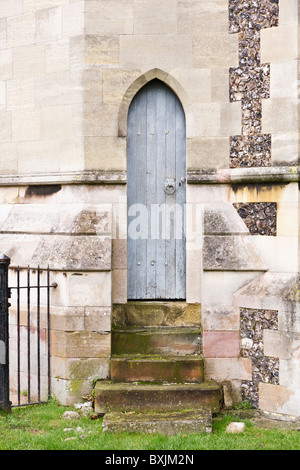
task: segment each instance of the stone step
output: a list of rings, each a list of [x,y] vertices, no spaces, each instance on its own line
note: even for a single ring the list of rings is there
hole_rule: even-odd
[[[210,410],[198,410],[196,411],[186,411],[163,413],[136,413],[132,412],[126,413],[121,413],[113,412],[105,414],[102,425],[103,432],[120,433],[143,433],[152,434],[157,433],[167,435],[205,433],[212,433],[212,414]]]
[[[99,413],[118,412],[161,412],[208,409],[214,412],[218,412],[220,408],[220,402],[222,397],[221,390],[218,384],[212,381],[199,384],[142,384],[114,383],[106,381],[97,381],[95,388],[95,412]]]
[[[190,304],[180,301],[128,301],[128,304],[114,304],[112,311],[112,325],[117,328],[131,326],[139,327],[182,326],[201,327],[201,304]]]
[[[111,378],[112,382],[158,382],[181,383],[199,383],[203,382],[204,370],[203,360],[201,356],[165,357],[140,356],[136,357],[111,357]]]
[[[180,328],[163,327],[159,328],[148,328],[140,329],[136,328],[118,329],[112,331],[112,355],[134,355],[138,354],[145,355],[153,355],[180,356],[197,354],[200,355],[201,351],[201,330],[193,328]]]

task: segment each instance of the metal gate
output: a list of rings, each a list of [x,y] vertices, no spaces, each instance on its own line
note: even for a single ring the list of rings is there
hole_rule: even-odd
[[[12,286],[8,282],[8,268],[11,260],[3,254],[0,258],[0,386],[0,408],[9,411],[12,406],[24,406],[48,402],[50,398],[51,389],[50,374],[50,299],[51,289],[58,286],[54,283],[50,284],[50,267],[45,270],[31,268],[23,269],[18,268],[10,270]]]

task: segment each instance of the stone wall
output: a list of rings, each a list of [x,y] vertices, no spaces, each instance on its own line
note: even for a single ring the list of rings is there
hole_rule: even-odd
[[[26,174],[43,173],[80,170],[84,169],[84,147],[81,128],[82,112],[82,105],[85,99],[83,81],[84,75],[77,51],[79,39],[84,30],[83,6],[85,2],[70,2],[66,0],[41,1],[29,0],[22,1],[12,0],[7,8],[7,2],[2,1],[0,7],[0,25],[1,47],[0,51],[1,109],[1,175]]]
[[[298,361],[297,299],[281,308],[265,302],[262,290],[258,298],[244,294],[259,279],[277,279],[279,287],[293,281],[299,270],[298,111],[298,1],[176,0],[0,0],[0,232],[1,250],[11,257],[14,265],[50,264],[58,287],[53,296],[53,390],[63,403],[75,400],[90,389],[92,379],[109,377],[110,333],[110,312],[112,303],[127,303],[126,204],[126,161],[127,113],[132,99],[144,84],[156,78],[170,86],[182,103],[186,115],[187,155],[187,303],[202,303],[203,339],[207,378],[232,382],[237,388],[251,391],[246,396],[263,409],[297,414],[297,407],[285,395],[299,397],[299,379],[293,367]],[[253,355],[242,349],[244,312],[278,311],[278,329],[266,330],[260,352],[279,373],[276,383],[254,374]],[[271,343],[276,334],[290,345],[288,356]],[[97,227],[106,220],[108,225],[100,234]],[[107,219],[101,215],[108,206],[110,211]]]

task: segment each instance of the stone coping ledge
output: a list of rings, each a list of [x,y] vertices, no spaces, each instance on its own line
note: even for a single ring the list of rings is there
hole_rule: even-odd
[[[286,166],[284,167],[257,167],[245,168],[223,169],[211,172],[198,170],[189,170],[187,173],[187,182],[191,184],[212,184],[223,183],[227,184],[248,183],[283,183],[298,182],[300,179],[300,166]]]
[[[187,182],[190,184],[212,184],[263,183],[287,183],[300,181],[300,166],[283,166],[281,167],[256,167],[246,168],[220,169],[215,171],[191,170],[187,170]],[[127,171],[107,170],[103,171],[99,170],[94,171],[79,171],[59,173],[45,173],[22,175],[0,175],[0,186],[50,185],[53,184],[70,185],[82,184],[91,185],[122,184],[127,184]]]
[[[0,186],[16,186],[38,185],[45,184],[43,185],[58,184],[64,185],[89,184],[126,184],[126,171],[111,171],[79,171],[59,173],[45,173],[22,175],[0,175]]]

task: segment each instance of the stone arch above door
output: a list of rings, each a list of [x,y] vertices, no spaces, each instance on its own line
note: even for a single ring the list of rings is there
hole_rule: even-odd
[[[132,83],[127,90],[122,100],[119,110],[118,129],[118,133],[119,137],[127,137],[127,120],[129,108],[131,103],[133,99],[140,89],[144,87],[148,83],[155,79],[157,79],[166,84],[175,94],[178,98],[182,105],[184,109],[188,103],[188,96],[186,92],[180,83],[170,74],[160,69],[156,68],[143,74]]]

